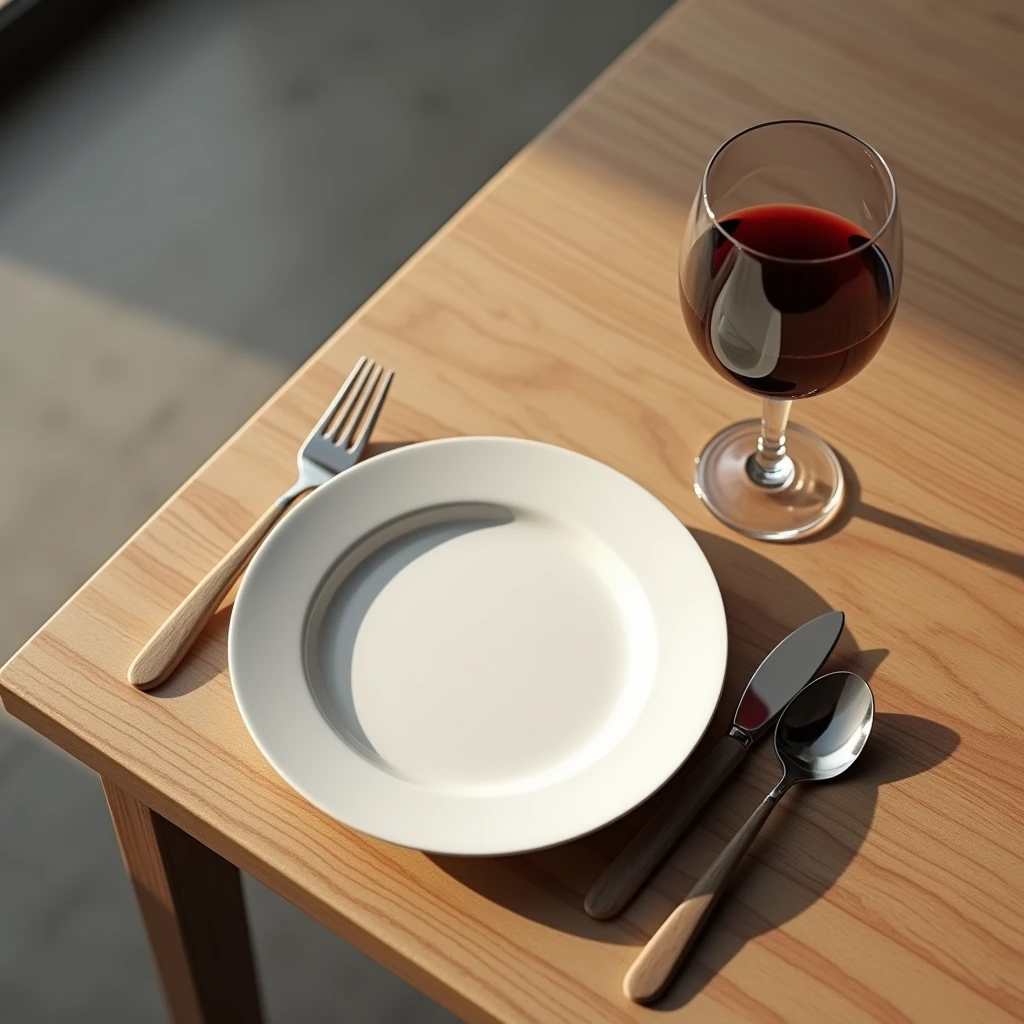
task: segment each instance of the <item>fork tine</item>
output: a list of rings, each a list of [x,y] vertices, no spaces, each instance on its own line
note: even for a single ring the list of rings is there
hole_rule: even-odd
[[[311,435],[325,434],[343,400],[349,392],[357,378],[362,372],[368,361],[365,356],[361,356],[356,363],[345,382],[339,390],[323,415],[314,428]]]
[[[374,370],[363,383],[353,401],[356,407],[351,409],[346,405],[346,416],[341,419],[332,435],[332,440],[339,445],[347,446],[369,403],[373,396],[376,385],[383,371],[383,367],[376,363]]]
[[[394,376],[394,371],[388,370],[373,405],[367,414],[362,429],[352,443],[351,449],[357,452],[364,447],[372,432],[381,411],[390,386]]]
[[[336,442],[340,433],[353,416],[358,418],[359,411],[365,403],[364,393],[368,390],[372,393],[373,385],[381,370],[380,366],[372,360],[368,360],[365,372],[347,397],[334,425],[331,429],[325,432],[325,436],[329,441]]]

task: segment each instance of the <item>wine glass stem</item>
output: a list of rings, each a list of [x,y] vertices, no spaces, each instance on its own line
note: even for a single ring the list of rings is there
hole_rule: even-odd
[[[757,486],[774,489],[786,486],[791,482],[795,471],[793,463],[786,450],[786,428],[793,401],[763,398],[761,431],[756,450],[748,459],[746,468],[749,477]]]

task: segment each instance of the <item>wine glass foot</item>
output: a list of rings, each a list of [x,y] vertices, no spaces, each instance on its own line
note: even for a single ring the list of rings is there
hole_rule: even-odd
[[[756,449],[761,429],[761,420],[752,419],[732,425],[713,437],[696,460],[695,491],[711,512],[725,524],[743,534],[760,540],[785,541],[805,537],[824,528],[835,518],[843,503],[844,484],[841,466],[833,450],[814,433],[792,422],[786,428],[786,448],[793,470],[785,484],[768,486],[755,482],[748,470],[748,460]]]

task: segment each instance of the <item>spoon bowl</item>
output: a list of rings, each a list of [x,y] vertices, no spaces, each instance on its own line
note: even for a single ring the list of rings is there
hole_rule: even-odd
[[[861,753],[870,733],[874,715],[873,695],[867,683],[855,673],[840,671],[819,677],[799,692],[787,706],[777,724],[775,736],[776,753],[786,772],[778,796],[796,782],[830,779],[849,768]]]

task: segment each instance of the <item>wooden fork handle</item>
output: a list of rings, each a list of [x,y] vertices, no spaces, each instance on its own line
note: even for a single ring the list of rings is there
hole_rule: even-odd
[[[695,817],[744,757],[747,747],[733,735],[725,735],[692,772],[692,785],[681,798],[658,808],[641,829],[613,860],[587,893],[584,905],[586,912],[595,919],[607,919],[619,913],[637,893],[644,883],[670,852]]]
[[[128,671],[128,682],[140,689],[149,689],[165,681],[186,654],[260,544],[288,507],[274,504],[261,517],[192,591],[154,634],[133,661]]]
[[[623,991],[627,998],[639,1003],[651,1003],[662,994],[693,948],[705,923],[724,891],[730,878],[777,802],[777,797],[771,793],[753,813],[696,884],[686,899],[666,920],[646,945],[624,978]]]

